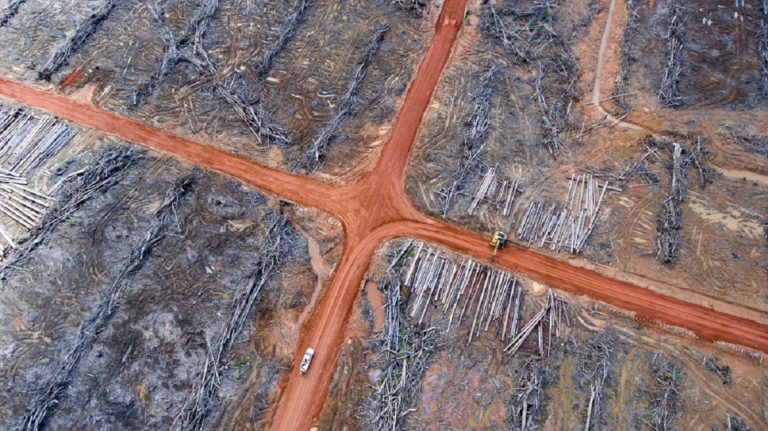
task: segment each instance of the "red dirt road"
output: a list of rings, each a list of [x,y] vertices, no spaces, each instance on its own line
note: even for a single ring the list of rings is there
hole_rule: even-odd
[[[488,257],[487,238],[425,216],[415,209],[404,191],[403,180],[407,161],[423,116],[447,61],[461,26],[467,0],[446,0],[423,60],[410,86],[389,138],[374,169],[356,183],[337,186],[267,168],[245,159],[141,124],[92,105],[31,88],[12,81],[0,79],[0,96],[153,149],[174,155],[182,159],[234,177],[296,203],[327,211],[343,223],[346,238],[344,251],[329,287],[302,328],[301,337],[295,351],[297,363],[307,346],[313,346],[317,352],[310,374],[304,378],[294,369],[280,398],[272,420],[272,430],[307,430],[321,409],[336,366],[346,324],[363,278],[377,246],[390,239],[411,236],[484,260]],[[657,293],[517,246],[512,246],[499,252],[494,264],[558,289],[584,295],[636,313],[639,319],[656,321],[689,329],[703,339],[725,341],[768,352],[768,326],[740,317],[720,312]]]

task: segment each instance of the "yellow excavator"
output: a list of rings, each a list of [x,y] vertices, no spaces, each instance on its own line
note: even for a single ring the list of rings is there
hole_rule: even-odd
[[[501,231],[496,231],[491,238],[489,245],[494,248],[494,250],[491,260],[492,262],[499,249],[503,247],[506,243],[507,238],[505,233]]]

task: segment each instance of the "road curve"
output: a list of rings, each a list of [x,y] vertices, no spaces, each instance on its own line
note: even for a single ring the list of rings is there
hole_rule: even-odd
[[[484,260],[488,257],[487,239],[465,230],[427,217],[416,210],[404,191],[403,182],[405,168],[423,116],[449,57],[462,23],[467,0],[445,0],[425,55],[409,88],[388,140],[374,169],[355,184],[333,185],[264,167],[246,159],[139,123],[90,104],[42,91],[5,79],[0,79],[0,96],[49,113],[234,177],[298,204],[327,211],[342,222],[345,232],[345,247],[330,285],[303,326],[295,352],[297,363],[306,347],[313,346],[317,352],[310,375],[302,378],[294,366],[273,417],[271,428],[277,430],[306,430],[320,412],[336,367],[348,318],[375,249],[385,241],[400,237],[415,237]],[[656,321],[689,329],[703,339],[725,341],[768,352],[768,326],[746,319],[699,306],[585,269],[576,267],[552,257],[513,245],[498,254],[493,264],[561,290],[581,294],[636,313],[639,319]]]

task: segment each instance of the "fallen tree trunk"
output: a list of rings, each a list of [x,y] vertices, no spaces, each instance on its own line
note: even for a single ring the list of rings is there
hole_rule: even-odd
[[[115,4],[114,0],[106,0],[101,6],[89,15],[85,21],[79,24],[73,33],[54,53],[45,65],[38,72],[39,79],[43,79],[47,80],[64,65],[66,64],[70,56],[79,49],[96,30],[100,23],[107,18]]]
[[[316,170],[320,165],[332,138],[334,138],[343,120],[351,114],[362,83],[367,73],[367,69],[378,50],[385,35],[389,30],[389,25],[380,25],[375,31],[364,51],[349,83],[346,92],[338,104],[337,112],[331,119],[320,131],[314,141],[306,152],[303,159],[297,167],[306,169],[309,173]]]
[[[47,381],[43,390],[32,402],[17,428],[24,431],[37,431],[43,426],[48,417],[57,407],[60,399],[64,394],[82,358],[90,352],[99,335],[107,326],[114,314],[127,282],[142,268],[150,254],[166,236],[166,232],[176,214],[176,209],[180,201],[191,189],[195,181],[193,177],[187,177],[180,181],[167,191],[163,202],[155,213],[155,220],[141,242],[132,249],[127,261],[110,286],[102,294],[101,299],[96,309],[81,325],[74,345],[61,363],[58,369]]]

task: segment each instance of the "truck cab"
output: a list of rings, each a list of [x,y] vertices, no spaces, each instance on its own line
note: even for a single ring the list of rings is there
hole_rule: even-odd
[[[315,352],[313,348],[307,348],[301,362],[299,370],[302,375],[306,375],[310,366],[312,360]]]

